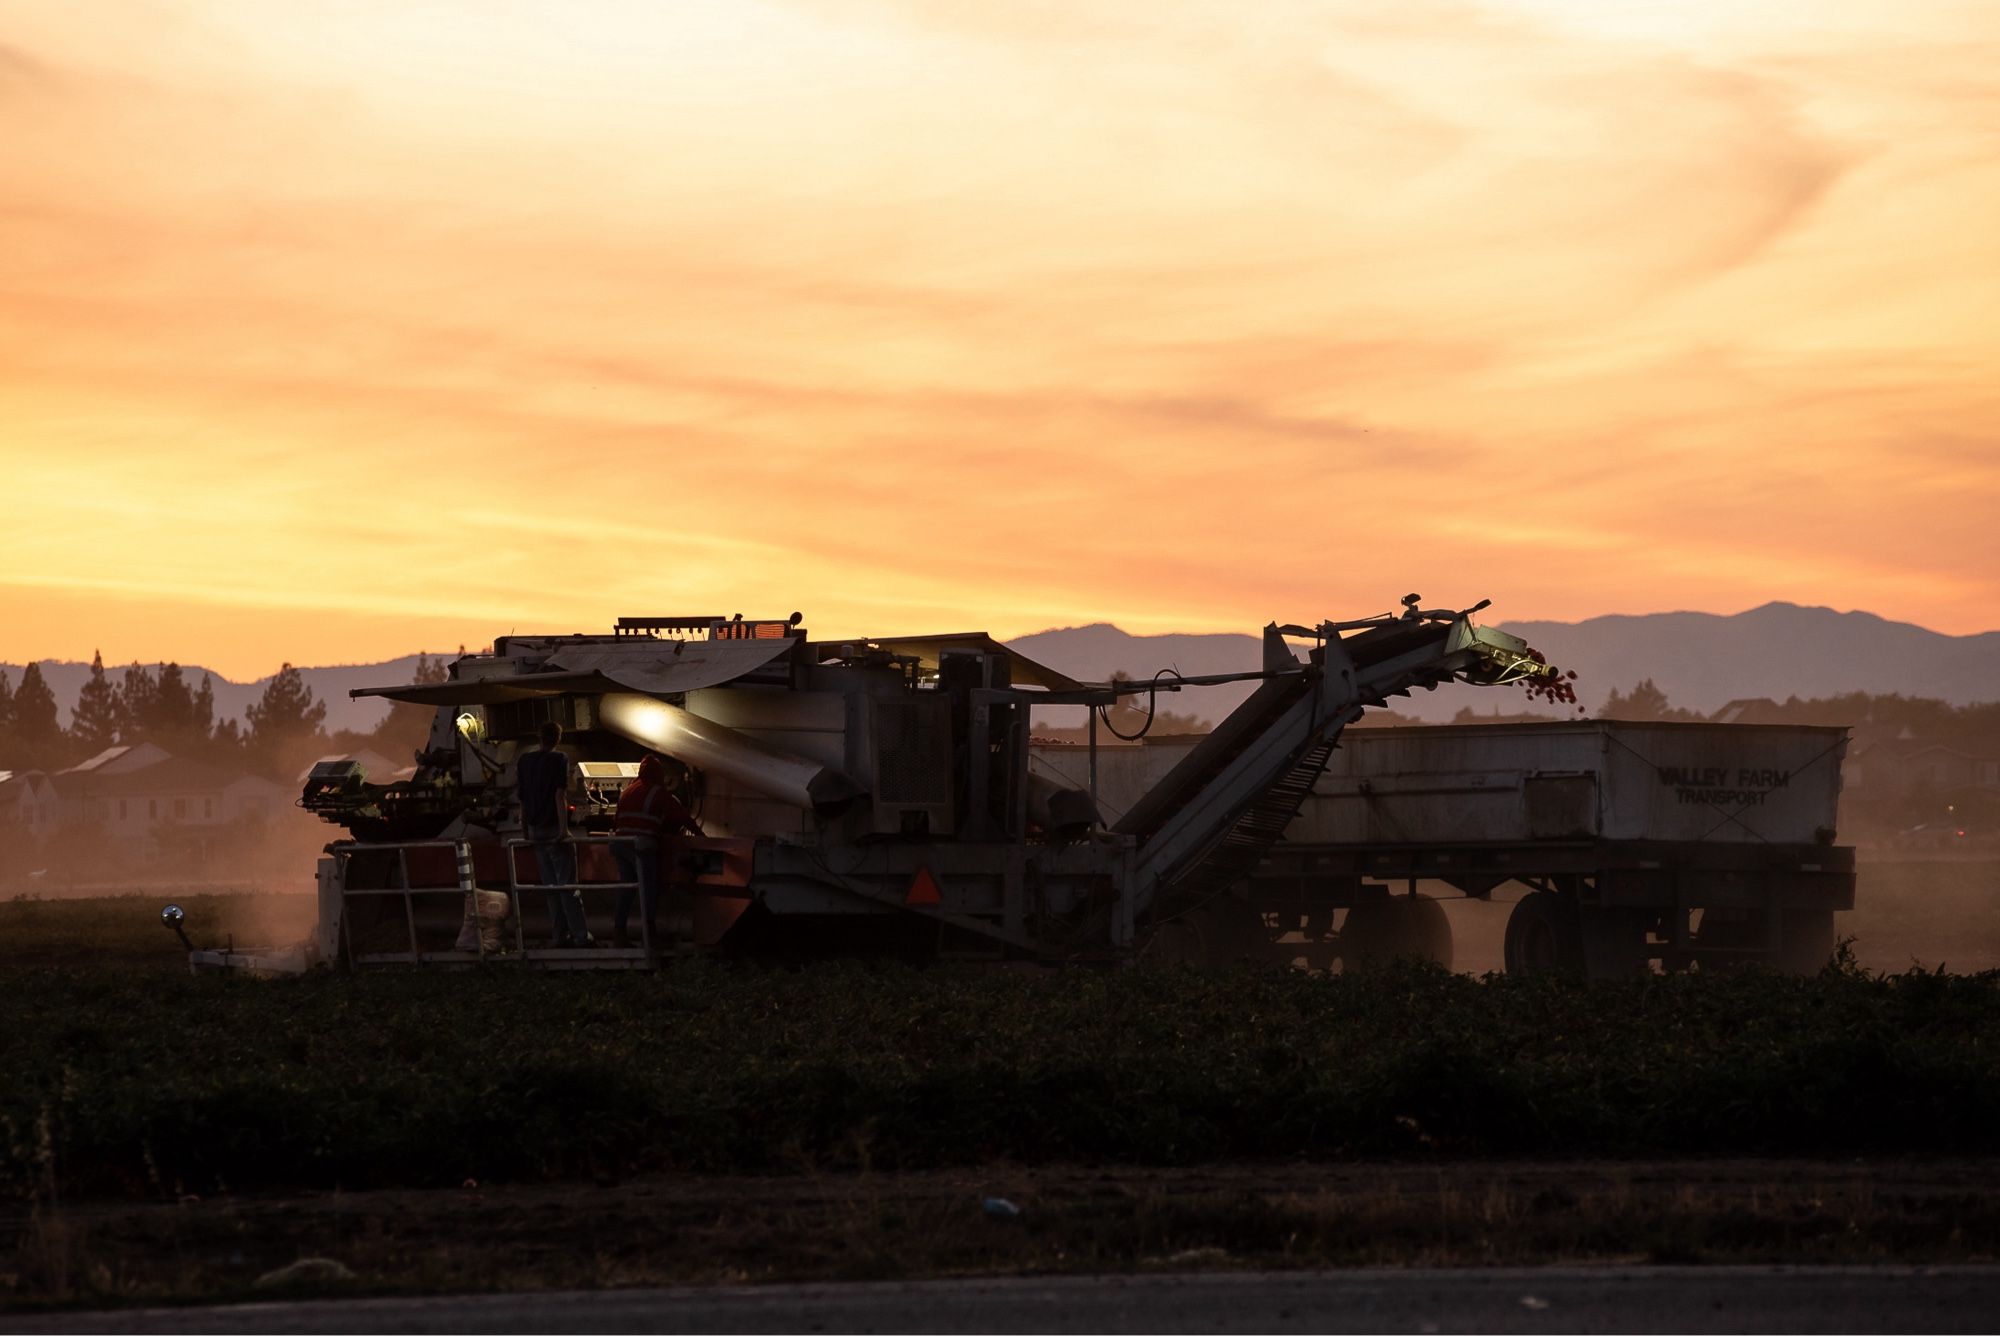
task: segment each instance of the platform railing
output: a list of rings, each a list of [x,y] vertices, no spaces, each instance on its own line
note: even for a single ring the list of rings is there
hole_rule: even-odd
[[[512,839],[501,844],[509,872],[506,891],[515,934],[514,959],[578,967],[649,965],[652,961],[652,931],[644,913],[643,889],[638,881],[573,881],[565,884],[521,883],[518,850],[534,847],[530,840]],[[357,965],[485,962],[490,957],[481,931],[477,884],[470,841],[426,840],[351,845],[344,851],[350,863],[356,853],[394,851],[396,860],[392,886],[357,888],[349,885],[343,868],[342,897],[401,897],[409,948],[406,952],[355,953],[350,916],[341,914],[341,932],[347,958]],[[526,943],[520,895],[525,888],[555,893],[633,892],[639,917],[641,945],[637,948],[529,948]],[[423,951],[414,912],[416,895],[456,895],[467,908],[476,950]],[[411,885],[409,851],[417,849],[451,850],[455,861],[455,878],[451,883]],[[632,836],[570,836],[569,845],[632,843]]]
[[[523,959],[534,958],[568,961],[585,964],[595,961],[652,960],[651,926],[645,913],[643,887],[639,881],[589,882],[578,881],[562,884],[530,883],[529,888],[543,890],[551,895],[612,890],[634,892],[633,908],[639,919],[641,944],[637,949],[610,947],[546,948],[539,950],[531,957],[526,947],[521,909],[518,850],[535,848],[534,842],[523,839],[504,841],[508,873],[510,909],[514,922],[517,949]],[[565,842],[572,846],[625,844],[637,848],[633,836],[571,836]]]

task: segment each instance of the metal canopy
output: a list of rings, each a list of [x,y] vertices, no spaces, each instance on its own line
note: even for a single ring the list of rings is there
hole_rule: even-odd
[[[792,649],[796,638],[760,640],[669,641],[638,640],[625,644],[592,644],[563,649],[550,659],[550,666],[571,673],[596,673],[629,690],[656,695],[676,694],[724,684],[758,670]]]
[[[1010,661],[1013,685],[1039,686],[1051,691],[1076,691],[1085,689],[1086,684],[1031,660],[983,632],[971,632],[869,639],[868,643],[896,654],[918,658],[926,669],[936,670],[940,651],[952,649],[973,649],[1005,655]],[[838,650],[840,642],[816,642],[815,648],[823,655]]]
[[[558,694],[596,694],[623,689],[653,695],[677,694],[722,685],[754,672],[789,651],[795,639],[730,641],[668,641],[636,640],[627,644],[589,644],[563,649],[549,659],[547,671],[513,676],[355,689],[349,695],[432,705],[493,704]]]
[[[616,687],[596,674],[544,673],[530,675],[449,681],[430,685],[406,684],[391,686],[357,688],[350,691],[351,698],[373,697],[421,705],[491,705],[565,693],[596,694]]]

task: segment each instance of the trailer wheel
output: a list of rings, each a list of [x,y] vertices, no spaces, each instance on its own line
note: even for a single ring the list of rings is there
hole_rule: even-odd
[[[1337,937],[1344,970],[1378,967],[1398,958],[1417,958],[1450,968],[1453,960],[1453,942],[1449,923],[1440,902],[1428,896],[1411,895],[1366,902],[1351,907]]]
[[[1549,891],[1533,891],[1515,905],[1505,928],[1503,955],[1507,974],[1555,973],[1582,975],[1586,967],[1577,905],[1573,900]]]

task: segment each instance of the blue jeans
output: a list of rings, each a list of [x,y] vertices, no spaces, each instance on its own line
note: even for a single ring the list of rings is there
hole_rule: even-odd
[[[648,941],[654,939],[659,875],[659,848],[656,840],[636,839],[629,843],[622,841],[614,842],[611,847],[619,868],[621,880],[639,883],[639,895]],[[621,939],[626,934],[634,893],[631,889],[620,890],[616,906],[614,930]]]
[[[576,890],[551,890],[546,893],[554,937],[558,945],[590,945],[591,940],[580,895]],[[567,885],[576,882],[576,858],[574,846],[566,841],[536,839],[533,845],[540,879],[544,886]]]

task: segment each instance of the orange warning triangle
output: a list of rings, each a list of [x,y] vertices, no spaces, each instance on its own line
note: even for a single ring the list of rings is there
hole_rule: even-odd
[[[905,901],[908,906],[936,906],[941,904],[942,896],[938,884],[926,867],[920,867],[912,879]]]

